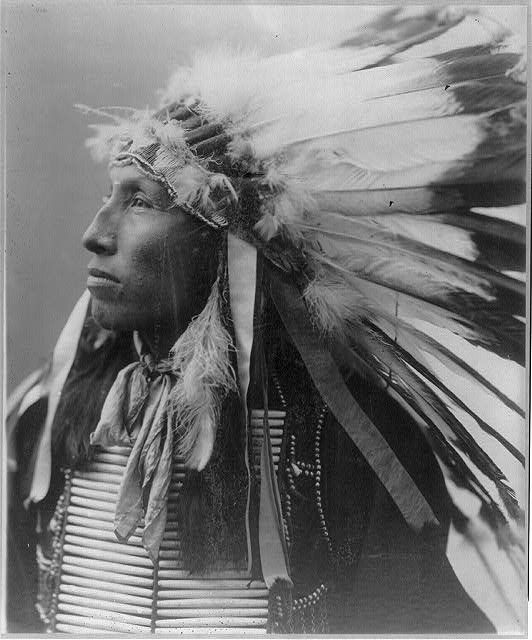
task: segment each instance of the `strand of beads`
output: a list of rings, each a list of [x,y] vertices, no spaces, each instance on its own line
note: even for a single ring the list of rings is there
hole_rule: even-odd
[[[294,631],[297,633],[303,633],[307,632],[314,633],[318,632],[325,633],[328,631],[327,624],[327,616],[325,598],[327,591],[327,586],[323,583],[311,593],[305,596],[294,599],[293,604],[294,611],[293,615],[294,621]]]
[[[283,516],[282,521],[283,519],[283,527],[286,544],[290,545],[291,541],[290,532],[288,524],[288,520],[291,516],[292,510],[291,497],[287,491],[285,501],[285,511],[286,517]]]
[[[309,594],[305,596],[300,597],[293,600],[293,606],[296,611],[302,611],[308,608],[308,607],[316,605],[322,597],[327,591],[327,587],[323,583]]]
[[[321,472],[322,468],[320,451],[321,445],[321,439],[327,407],[324,405],[321,410],[317,422],[314,444],[315,462],[315,469],[314,473],[316,501],[321,531],[329,552],[332,556],[333,551],[331,539],[330,538],[323,508],[321,490]]]
[[[292,496],[296,494],[295,478],[301,476],[313,479],[321,532],[326,542],[328,551],[332,555],[332,543],[330,539],[323,509],[321,491],[321,439],[327,408],[324,404],[318,414],[314,442],[314,462],[305,462],[296,458],[296,437],[294,433],[290,434],[288,441],[288,453],[285,467],[288,489],[285,495],[286,516],[290,519],[292,508]],[[311,593],[293,600],[292,605],[294,631],[300,633],[304,632],[310,624],[310,632],[326,633],[328,629],[326,601],[324,597],[327,591],[327,586],[323,583]],[[286,409],[286,403],[277,377],[274,373],[273,381],[284,409]],[[286,533],[287,531],[286,520],[283,518]]]
[[[286,400],[283,392],[278,378],[275,372],[272,372],[272,379],[277,393],[283,410],[286,410]]]
[[[51,633],[55,632],[55,620],[58,602],[60,577],[60,570],[63,552],[65,531],[66,527],[66,510],[70,501],[71,483],[71,469],[64,470],[65,482],[63,492],[58,501],[52,520],[54,533],[52,543],[53,552],[50,567],[50,583],[53,589],[50,609],[45,623],[47,626],[47,632]]]
[[[50,624],[48,615],[51,605],[51,597],[53,588],[50,571],[51,565],[51,559],[46,558],[43,552],[40,544],[36,544],[36,555],[38,570],[38,583],[36,608],[39,614],[41,621],[46,625]]]
[[[315,463],[307,463],[302,461],[296,460],[295,462],[291,462],[291,466],[293,473],[293,475],[297,476],[314,477],[315,475]]]
[[[285,538],[288,545],[290,542],[289,529],[288,525],[288,521],[291,517],[292,513],[292,494],[295,490],[295,486],[293,473],[289,463],[285,469],[288,486],[288,491],[285,492],[284,499],[285,507],[284,511],[286,517],[283,517],[283,525],[285,533]],[[294,447],[295,445],[295,439],[294,441]]]
[[[286,518],[289,519],[292,513],[292,496],[296,491],[295,483],[294,479],[295,475],[294,470],[292,466],[291,461],[295,459],[295,454],[296,438],[295,434],[291,434],[289,440],[289,449],[287,459],[287,465],[285,469],[288,487],[288,490],[285,494],[285,508]],[[285,518],[283,518],[285,526],[285,531],[289,530],[288,529],[287,523]]]

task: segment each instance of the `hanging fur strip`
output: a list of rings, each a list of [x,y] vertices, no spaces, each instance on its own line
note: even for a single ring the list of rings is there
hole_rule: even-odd
[[[203,470],[212,454],[222,402],[230,391],[237,391],[236,376],[229,359],[230,350],[234,348],[230,334],[224,326],[221,313],[220,288],[220,279],[216,279],[205,308],[190,324],[174,345],[170,355],[173,370],[178,379],[170,394],[168,404],[169,415],[177,435],[177,451],[185,460],[188,468],[198,471]]]

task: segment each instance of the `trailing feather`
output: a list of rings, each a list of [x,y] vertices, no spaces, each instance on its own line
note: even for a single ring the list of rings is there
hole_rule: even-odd
[[[224,398],[229,392],[237,390],[235,374],[229,360],[229,352],[233,347],[231,338],[222,321],[220,307],[218,279],[213,286],[205,308],[190,324],[174,345],[171,351],[172,368],[178,379],[170,393],[169,400],[169,415],[177,434],[177,452],[183,457],[188,468],[200,471],[206,466],[212,454],[221,407]]]
[[[501,522],[505,521],[497,500],[497,495],[512,518],[521,518],[521,512],[512,492],[504,482],[505,476],[489,456],[470,435],[461,423],[431,389],[423,378],[415,374],[407,365],[402,356],[401,352],[381,335],[378,340],[372,330],[357,333],[357,343],[372,360],[389,382],[423,418],[429,426],[429,435],[434,444],[438,445],[439,455],[443,455],[456,473],[462,476],[462,481],[467,480],[476,493],[485,503],[495,518]],[[488,484],[477,477],[474,471],[468,470],[468,465],[464,459],[460,462],[454,447],[459,448],[470,460],[475,469],[488,479]],[[492,492],[489,483],[494,483]]]

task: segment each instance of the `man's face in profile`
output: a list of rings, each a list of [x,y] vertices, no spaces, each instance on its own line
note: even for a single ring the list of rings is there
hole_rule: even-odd
[[[205,263],[211,256],[206,255],[205,228],[191,215],[174,206],[167,191],[163,185],[147,177],[133,165],[110,168],[111,192],[84,235],[83,244],[93,255],[89,264],[87,285],[92,295],[92,314],[104,328],[122,330],[150,330],[159,328],[163,331],[184,328],[198,309],[205,285],[199,274],[205,271]]]

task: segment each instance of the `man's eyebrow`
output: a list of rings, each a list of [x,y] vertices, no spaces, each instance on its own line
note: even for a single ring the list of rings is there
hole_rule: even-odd
[[[127,189],[136,188],[140,188],[144,189],[148,191],[165,191],[164,187],[153,181],[147,178],[140,177],[136,177],[126,178],[122,180],[115,181],[113,184],[117,186],[121,186]]]
[[[125,190],[130,191],[136,189],[140,189],[145,192],[151,197],[159,201],[167,201],[170,199],[167,190],[161,185],[147,178],[139,177],[137,178],[128,178],[119,181],[115,181],[113,185]]]

